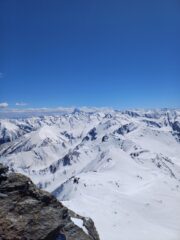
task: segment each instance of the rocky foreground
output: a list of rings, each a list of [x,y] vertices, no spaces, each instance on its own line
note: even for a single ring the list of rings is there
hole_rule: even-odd
[[[15,173],[8,173],[8,168],[0,164],[0,240],[20,240],[18,239],[27,240],[56,240],[58,238],[60,230],[63,229],[67,240],[99,240],[99,238],[93,222],[91,219],[84,218],[67,209],[54,197],[47,192],[38,189],[29,178],[23,175]],[[84,229],[87,230],[86,233],[79,227],[75,225],[71,219],[71,217],[80,219],[83,221]]]

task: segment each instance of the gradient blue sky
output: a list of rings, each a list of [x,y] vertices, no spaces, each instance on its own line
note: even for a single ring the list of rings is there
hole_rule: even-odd
[[[109,106],[117,108],[150,107],[180,107],[180,0],[122,0],[89,0],[32,0],[28,1],[22,0],[0,0],[0,7],[0,102],[8,102],[10,107],[14,107],[16,102],[23,102],[28,103],[28,107],[87,106]]]

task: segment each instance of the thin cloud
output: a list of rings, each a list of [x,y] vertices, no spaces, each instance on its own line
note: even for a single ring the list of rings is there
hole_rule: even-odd
[[[4,102],[3,102],[1,103],[0,104],[0,108],[7,108],[8,107],[8,103]]]
[[[27,103],[22,102],[18,102],[14,105],[19,106],[27,106]]]

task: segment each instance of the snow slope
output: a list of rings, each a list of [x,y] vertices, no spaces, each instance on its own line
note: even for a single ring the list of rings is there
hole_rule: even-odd
[[[93,219],[102,240],[175,240],[180,240],[180,113],[179,109],[141,110],[115,111],[106,109],[100,110],[96,109],[82,110],[75,109],[71,112],[54,116],[33,117],[21,119],[0,119],[0,134],[1,138],[0,153],[0,161],[10,166],[11,170],[28,175],[38,186],[51,192],[68,207],[80,214]]]

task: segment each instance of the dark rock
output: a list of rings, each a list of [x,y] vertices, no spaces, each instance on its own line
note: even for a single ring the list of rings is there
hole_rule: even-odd
[[[179,132],[180,134],[180,122],[176,121],[172,124],[172,127],[173,131]]]
[[[83,140],[83,143],[85,141],[89,141],[90,138],[87,136],[85,136]]]
[[[123,113],[128,115],[132,117],[139,117],[140,116],[137,112],[133,111],[132,111],[127,110],[124,112]]]
[[[6,177],[5,173],[6,174],[8,170],[8,167],[3,166],[0,162],[0,183],[8,178]]]
[[[79,179],[81,178],[74,177],[73,183],[76,184],[80,183],[79,182]]]
[[[102,138],[102,142],[107,142],[108,140],[108,136],[106,135],[105,134]]]
[[[137,127],[132,123],[128,123],[130,124],[126,124],[122,126],[117,130],[115,131],[119,134],[124,135],[136,129]]]
[[[71,164],[71,160],[69,155],[68,154],[64,156],[63,161],[63,166],[66,166]]]
[[[50,168],[50,172],[54,174],[56,172],[57,168],[55,165],[50,165],[49,170]]]
[[[96,128],[93,128],[91,131],[90,129],[89,136],[91,136],[91,141],[96,140],[97,136]]]
[[[4,166],[0,163],[0,175],[3,174],[7,173],[8,171],[8,167]]]
[[[90,130],[87,136],[84,137],[83,142],[85,141],[89,141],[89,140],[93,141],[97,139],[97,135],[96,128],[94,128]]]
[[[95,227],[94,223],[91,218],[86,218],[79,215],[75,213],[71,210],[69,210],[69,215],[72,217],[80,219],[83,221],[83,225],[87,230],[87,231],[90,236],[92,240],[100,240],[98,233]]]
[[[61,204],[56,198],[47,192],[41,190],[36,187],[29,178],[25,176],[20,174],[12,173],[7,174],[7,168],[2,166],[0,163],[0,170],[1,174],[6,175],[6,179],[2,180],[0,183],[0,240],[54,240],[59,236],[59,232],[63,227],[67,240],[98,240],[100,239],[87,234],[80,228],[74,224],[71,220],[71,216],[68,209]]]
[[[110,119],[113,118],[112,114],[108,113],[109,114],[106,114],[104,118]]]
[[[161,124],[154,121],[147,120],[143,120],[143,123],[144,121],[147,125],[147,126],[151,127],[155,127],[160,128],[162,127]]]

